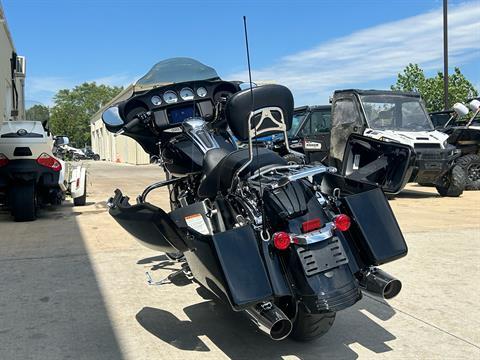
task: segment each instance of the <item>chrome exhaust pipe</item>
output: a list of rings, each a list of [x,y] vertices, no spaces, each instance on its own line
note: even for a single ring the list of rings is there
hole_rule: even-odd
[[[365,270],[360,271],[359,280],[360,286],[362,290],[370,293],[388,300],[393,298],[398,295],[401,290],[402,285],[401,281],[393,277],[382,270],[377,268],[372,267]]]
[[[282,340],[286,338],[292,330],[292,323],[284,313],[280,309],[270,302],[264,302],[256,305],[246,310],[248,315],[258,328],[270,336],[271,339],[276,340]]]

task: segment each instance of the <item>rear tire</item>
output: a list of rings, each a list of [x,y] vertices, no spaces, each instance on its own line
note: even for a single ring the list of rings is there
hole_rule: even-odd
[[[295,340],[300,341],[312,341],[326,334],[332,326],[334,322],[336,314],[336,312],[320,314],[308,314],[303,305],[299,304],[297,316],[293,324],[293,329],[289,336]]]
[[[36,197],[35,184],[33,183],[22,185],[17,185],[12,187],[10,195],[10,204],[12,216],[13,216],[15,221],[19,222],[34,221],[36,218]]]
[[[435,186],[439,194],[444,197],[458,197],[462,194],[465,187],[466,179],[466,173],[464,169],[458,165],[455,165],[452,169],[440,178]]]
[[[96,154],[93,155],[93,160],[95,161],[99,161],[100,159],[100,155]]]
[[[476,154],[470,154],[462,156],[458,159],[456,163],[465,170],[467,177],[466,179],[465,190],[480,190],[480,156]]]
[[[82,196],[73,199],[74,205],[75,206],[82,206],[86,205],[87,191],[87,185],[86,178],[85,176],[84,183],[84,193]]]
[[[303,165],[304,163],[304,159],[294,154],[289,153],[282,157],[286,160],[288,165]]]

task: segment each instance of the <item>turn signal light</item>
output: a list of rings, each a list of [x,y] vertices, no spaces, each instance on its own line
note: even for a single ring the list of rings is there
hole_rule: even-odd
[[[319,229],[321,226],[321,222],[320,218],[314,218],[316,219],[309,220],[302,223],[301,228],[303,233],[305,233],[313,231]]]
[[[351,220],[349,216],[344,214],[339,214],[341,215],[337,215],[334,219],[334,222],[335,228],[342,232],[346,231],[350,228],[351,224]]]
[[[8,164],[9,160],[4,154],[0,153],[0,167],[6,166]]]
[[[57,172],[61,170],[63,168],[62,167],[59,161],[53,157],[45,153],[42,153],[36,160],[39,165],[47,167]]]
[[[274,234],[273,235],[273,240],[275,248],[279,250],[283,250],[287,249],[290,245],[291,241],[291,239],[290,235],[285,232],[278,232]]]

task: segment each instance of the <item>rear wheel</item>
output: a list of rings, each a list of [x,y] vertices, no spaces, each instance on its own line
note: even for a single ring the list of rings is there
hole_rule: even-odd
[[[461,157],[457,160],[457,164],[464,169],[467,175],[465,187],[466,190],[480,190],[480,156],[476,154],[469,154]]]
[[[83,206],[86,204],[87,190],[87,186],[86,177],[85,175],[84,184],[84,192],[82,196],[78,197],[73,199],[74,203],[74,206]]]
[[[332,326],[334,322],[336,314],[336,312],[320,314],[309,314],[301,303],[298,308],[298,311],[296,319],[293,324],[293,329],[289,336],[298,341],[310,341],[318,338],[326,334]]]
[[[10,203],[12,216],[13,216],[15,221],[19,222],[32,221],[36,219],[36,196],[35,185],[33,182],[28,184],[20,185],[13,186],[11,190],[10,197]]]
[[[286,155],[282,157],[287,161],[288,165],[300,165],[304,164],[304,159],[294,154],[289,154],[291,153],[287,154]]]
[[[457,197],[461,195],[465,187],[466,179],[466,173],[462,167],[456,164],[452,169],[441,177],[437,182],[435,186],[438,192],[441,196],[448,197]]]
[[[96,154],[93,155],[93,160],[95,161],[99,161],[100,159],[100,155]]]

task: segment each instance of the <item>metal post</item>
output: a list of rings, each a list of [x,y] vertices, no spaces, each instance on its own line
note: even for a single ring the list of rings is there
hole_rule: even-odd
[[[448,111],[448,76],[449,78],[448,71],[448,23],[447,16],[448,0],[443,0],[443,29],[444,51],[444,72],[443,70],[444,78],[444,109]]]

